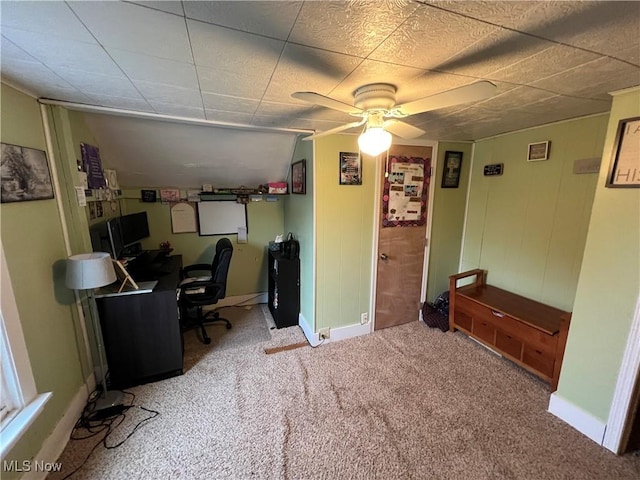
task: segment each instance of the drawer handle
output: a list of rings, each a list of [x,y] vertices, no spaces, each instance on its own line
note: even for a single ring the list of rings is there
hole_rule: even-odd
[[[495,317],[499,317],[501,318],[505,316],[503,313],[492,310],[491,311],[492,315],[497,316]]]

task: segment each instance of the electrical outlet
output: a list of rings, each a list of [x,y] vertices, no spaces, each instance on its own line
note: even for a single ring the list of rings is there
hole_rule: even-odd
[[[319,329],[319,339],[329,339],[330,337],[330,328]]]
[[[368,313],[366,312],[362,313],[361,314],[361,324],[365,324],[368,323]]]

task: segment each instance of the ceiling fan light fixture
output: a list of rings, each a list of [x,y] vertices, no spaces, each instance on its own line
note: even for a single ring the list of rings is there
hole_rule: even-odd
[[[375,156],[386,150],[388,150],[392,142],[392,135],[381,127],[370,127],[358,137],[358,144],[361,151],[371,156]]]

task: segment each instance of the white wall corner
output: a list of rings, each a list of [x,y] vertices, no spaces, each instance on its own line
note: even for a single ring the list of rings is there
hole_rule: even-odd
[[[600,445],[602,445],[606,428],[606,424],[594,416],[555,393],[552,393],[550,399],[548,411],[568,424],[581,433]]]
[[[607,428],[602,446],[619,455],[625,447],[625,434],[630,415],[634,407],[634,393],[636,385],[640,378],[640,297],[637,298],[635,311],[615,389],[607,424]]]
[[[323,343],[328,343],[354,337],[365,335],[371,333],[371,323],[350,325],[344,327],[330,328],[330,338],[323,341],[320,340],[319,333],[311,331],[313,330],[300,313],[299,318],[299,324],[311,346],[315,347]]]
[[[74,427],[86,404],[88,397],[88,392],[93,390],[88,388],[91,384],[95,385],[94,375],[90,375],[85,384],[81,385],[78,391],[71,401],[67,410],[62,417],[53,430],[51,434],[44,442],[40,450],[35,456],[32,462],[52,463],[57,462],[65,448],[69,440]],[[21,478],[23,480],[44,480],[49,472],[34,468],[24,474]]]

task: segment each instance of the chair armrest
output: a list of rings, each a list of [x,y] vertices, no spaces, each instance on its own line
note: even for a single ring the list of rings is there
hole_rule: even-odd
[[[192,265],[184,266],[182,270],[184,275],[194,271],[204,271],[211,272],[211,265],[209,264],[194,264]]]

